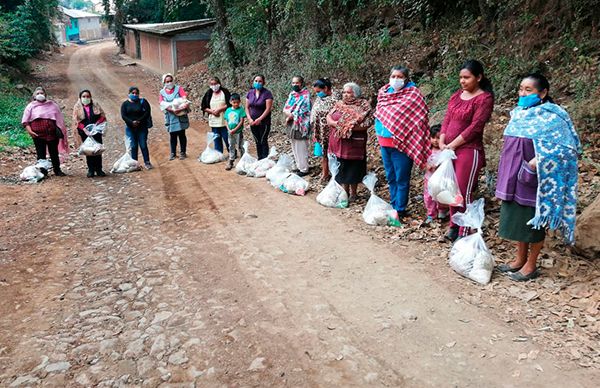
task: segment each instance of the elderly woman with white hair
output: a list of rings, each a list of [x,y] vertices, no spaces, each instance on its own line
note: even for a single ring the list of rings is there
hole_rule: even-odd
[[[65,176],[60,167],[60,154],[68,155],[67,130],[64,121],[63,113],[57,103],[47,98],[47,94],[44,88],[38,86],[33,93],[33,101],[28,104],[24,111],[21,122],[23,126],[32,138],[34,143],[38,160],[45,159],[48,152],[50,157],[55,176]]]
[[[362,98],[361,88],[354,82],[344,84],[342,95],[342,100],[336,103],[327,116],[327,123],[330,127],[329,145],[328,152],[335,155],[340,163],[340,168],[335,180],[341,184],[349,195],[349,202],[355,201],[357,196],[357,186],[366,174],[367,164],[366,158],[367,132],[373,122],[372,109],[368,101]]]
[[[179,138],[180,150],[180,160],[186,159],[187,138],[185,131],[189,126],[189,119],[188,115],[189,109],[189,104],[185,90],[180,86],[175,84],[173,74],[167,73],[162,76],[163,87],[160,91],[159,101],[161,110],[165,113],[165,124],[170,136],[170,155],[169,160],[174,160],[176,156],[177,143]]]

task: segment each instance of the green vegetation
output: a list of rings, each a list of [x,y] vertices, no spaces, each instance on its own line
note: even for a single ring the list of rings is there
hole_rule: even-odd
[[[25,107],[29,101],[28,99],[8,92],[0,91],[0,151],[6,146],[27,147],[31,146],[33,143],[30,137],[21,125],[21,118]]]
[[[3,2],[0,8],[0,71],[5,71],[10,67],[25,70],[27,60],[41,51],[49,49],[56,43],[52,29],[52,21],[57,14],[58,0],[15,0],[8,2]]]

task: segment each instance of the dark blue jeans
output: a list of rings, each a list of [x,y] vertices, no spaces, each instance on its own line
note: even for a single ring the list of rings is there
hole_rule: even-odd
[[[218,136],[214,141],[214,149],[222,153],[224,152],[223,143],[223,141],[228,151],[229,149],[229,143],[228,132],[227,127],[211,127],[212,132],[218,135]]]
[[[129,141],[131,149],[131,156],[134,160],[138,160],[138,146],[141,151],[145,164],[150,163],[149,152],[147,144],[148,132],[148,128],[132,129],[126,126],[125,134]]]
[[[381,153],[384,166],[389,187],[391,203],[394,209],[400,212],[405,211],[408,203],[410,185],[411,173],[413,162],[406,154],[394,148],[388,147],[381,147]]]

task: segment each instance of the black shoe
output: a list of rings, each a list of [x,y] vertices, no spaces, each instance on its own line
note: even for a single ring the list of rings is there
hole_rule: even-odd
[[[517,272],[523,267],[514,268],[512,267],[508,264],[501,264],[496,267],[499,272],[504,273],[512,273]]]
[[[88,170],[87,175],[88,178],[90,178],[94,177],[95,174],[93,170]]]
[[[187,157],[186,153],[185,152],[181,152],[180,155],[179,159],[181,160],[185,160]]]
[[[457,240],[459,236],[459,228],[457,227],[451,227],[448,231],[444,236],[445,239],[451,242],[453,242]]]
[[[508,275],[512,280],[519,282],[523,282],[527,281],[532,280],[540,276],[540,272],[537,269],[530,273],[531,274],[524,275],[520,272],[515,272]]]
[[[303,177],[309,175],[309,172],[307,172],[299,171],[295,174],[301,177]]]
[[[169,161],[175,160],[175,156],[176,158],[175,154],[170,154]]]
[[[66,176],[66,174],[60,170],[58,170],[55,172],[55,176],[61,176],[59,177]]]
[[[99,170],[96,172],[97,176],[101,177],[105,177],[106,175],[106,173],[101,170]]]

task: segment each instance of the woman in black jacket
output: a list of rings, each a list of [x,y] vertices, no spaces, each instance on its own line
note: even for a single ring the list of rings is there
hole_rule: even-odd
[[[138,88],[133,86],[129,88],[128,99],[123,102],[121,106],[121,116],[126,125],[125,133],[129,143],[128,147],[130,148],[131,156],[136,161],[138,157],[138,145],[142,153],[146,169],[154,168],[150,162],[149,152],[147,144],[148,133],[148,129],[152,127],[151,106],[145,99],[139,97],[140,93]]]
[[[221,87],[221,83],[218,77],[212,77],[209,81],[210,88],[207,91],[202,99],[201,106],[202,111],[209,114],[208,123],[213,133],[217,134],[219,137],[215,139],[214,146],[215,150],[223,153],[223,141],[229,151],[229,146],[227,125],[225,120],[224,113],[227,108],[231,106],[230,99],[230,93],[228,89]]]

